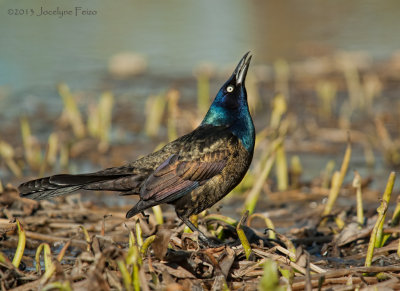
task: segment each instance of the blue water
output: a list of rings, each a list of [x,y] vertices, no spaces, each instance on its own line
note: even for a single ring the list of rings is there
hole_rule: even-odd
[[[185,1],[181,0],[159,1],[138,1],[83,0],[61,1],[1,0],[0,5],[0,85],[10,91],[27,95],[31,91],[40,88],[41,93],[54,87],[57,82],[64,81],[76,88],[90,88],[98,86],[99,79],[106,70],[110,57],[125,50],[142,54],[147,58],[150,72],[169,75],[180,75],[191,74],[193,67],[205,60],[220,66],[234,63],[249,49],[255,54],[254,62],[267,63],[279,57],[294,59],[314,53],[311,44],[333,49],[352,50],[362,50],[378,58],[386,58],[400,47],[400,36],[397,32],[400,25],[400,2],[395,0],[387,1],[369,0],[341,1],[326,1],[308,0],[304,1],[220,0]],[[96,11],[97,15],[59,16],[36,16],[41,9],[75,10],[76,7]],[[10,9],[34,9],[35,15],[8,15]]]
[[[252,50],[254,64],[270,64],[279,57],[292,61],[337,50],[364,51],[376,59],[387,59],[400,48],[400,0],[380,1],[376,0],[330,1],[308,0],[301,1],[225,0],[206,0],[196,1],[181,0],[159,1],[63,0],[0,0],[0,120],[2,128],[12,126],[15,119],[22,115],[32,115],[38,108],[57,116],[62,110],[61,98],[57,94],[56,85],[60,82],[68,83],[74,93],[83,91],[81,102],[87,102],[105,89],[104,80],[108,78],[108,63],[111,57],[122,52],[134,52],[144,56],[148,62],[147,77],[130,81],[130,89],[135,88],[135,93],[125,92],[123,87],[111,88],[119,100],[132,98],[135,110],[143,111],[145,97],[165,91],[177,80],[192,75],[193,68],[205,61],[211,62],[219,69],[235,64],[245,51]],[[50,11],[57,9],[75,11],[76,7],[96,11],[96,15],[60,16],[36,16],[42,8]],[[195,84],[191,84],[189,94],[184,86],[179,87],[185,96],[196,96]],[[27,10],[28,15],[13,15],[17,9]],[[35,135],[40,135],[40,130],[34,128]]]

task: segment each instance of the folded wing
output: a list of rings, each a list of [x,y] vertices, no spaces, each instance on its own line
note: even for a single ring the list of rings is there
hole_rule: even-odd
[[[200,159],[189,161],[177,155],[172,155],[149,176],[142,187],[140,195],[142,200],[150,200],[160,202],[168,202],[176,200],[188,192],[201,185],[216,175],[222,172],[227,163],[228,155],[228,151],[217,151],[219,152],[205,153]]]

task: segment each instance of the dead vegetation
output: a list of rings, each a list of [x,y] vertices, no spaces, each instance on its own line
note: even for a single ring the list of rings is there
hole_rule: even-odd
[[[399,165],[400,150],[397,110],[399,103],[392,97],[398,94],[398,61],[374,65],[365,55],[350,55],[341,53],[329,58],[313,59],[294,65],[279,59],[272,67],[255,66],[247,86],[257,129],[256,152],[252,167],[242,183],[220,203],[221,210],[215,208],[191,218],[204,232],[225,245],[214,249],[207,249],[199,245],[196,235],[185,228],[172,211],[155,207],[147,218],[140,215],[131,220],[125,220],[125,213],[134,202],[128,201],[126,206],[110,206],[92,193],[83,193],[53,200],[37,202],[20,198],[12,184],[0,185],[0,286],[2,290],[253,290],[391,290],[400,289],[400,240],[399,235],[400,203],[394,199],[399,192],[395,186],[395,172],[388,173]],[[78,105],[76,95],[65,85],[59,85],[58,91],[64,102],[63,112],[45,142],[36,138],[29,116],[19,120],[21,135],[2,135],[0,142],[0,167],[6,174],[2,180],[21,181],[25,174],[41,176],[57,169],[69,171],[75,167],[74,160],[87,160],[102,167],[121,163],[131,151],[131,145],[114,144],[109,131],[116,125],[123,132],[127,131],[126,112],[110,92],[101,95],[98,102],[88,107],[86,119]],[[137,131],[153,138],[161,135],[166,140],[175,138],[197,124],[198,116],[208,107],[211,76],[207,70],[199,70],[196,74],[198,89],[197,112],[192,107],[187,110],[180,104],[180,90],[173,89],[148,98],[145,107],[146,122],[135,126]],[[307,179],[307,155],[326,157],[315,165],[320,173]],[[384,161],[385,173],[366,175],[367,170]],[[135,156],[149,151],[147,145],[135,148]],[[111,110],[116,103],[121,113]]]
[[[213,249],[202,248],[198,243],[196,234],[184,232],[184,226],[175,219],[173,213],[165,212],[165,223],[157,225],[154,214],[150,213],[148,219],[142,217],[128,221],[123,217],[127,207],[99,208],[94,202],[82,202],[79,194],[54,201],[37,202],[19,197],[16,189],[7,186],[0,197],[4,216],[0,222],[0,229],[3,239],[0,244],[2,250],[0,272],[2,290],[97,290],[191,290],[195,288],[210,290],[253,290],[259,288],[263,290],[308,290],[312,288],[324,290],[352,290],[371,286],[395,289],[400,288],[400,266],[397,252],[399,248],[398,226],[385,223],[382,234],[386,238],[384,244],[374,250],[371,262],[367,267],[368,245],[375,226],[381,219],[376,215],[368,219],[369,223],[363,226],[356,222],[354,209],[344,208],[340,215],[328,217],[327,226],[321,226],[322,207],[317,207],[312,212],[305,202],[311,198],[297,190],[286,193],[285,198],[297,196],[297,210],[291,215],[294,206],[284,207],[266,214],[257,213],[238,221],[220,214],[204,213],[197,218],[201,229],[211,237],[214,236],[228,245]],[[284,234],[272,229],[266,218],[276,221],[277,226],[283,225],[282,217],[289,219],[293,225],[305,225],[300,228],[294,227]],[[337,223],[337,217],[341,217],[345,224],[340,229]],[[237,239],[241,230],[247,243]]]

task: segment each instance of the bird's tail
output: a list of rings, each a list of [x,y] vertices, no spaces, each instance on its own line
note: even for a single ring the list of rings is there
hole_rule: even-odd
[[[76,175],[70,175],[64,174],[51,176],[26,182],[22,184],[18,187],[21,197],[29,198],[36,200],[40,200],[63,195],[83,189],[84,190],[98,190],[119,191],[123,194],[137,194],[138,190],[137,189],[143,179],[140,175],[136,175],[132,173],[118,173],[114,174],[109,172],[100,171],[95,173]]]

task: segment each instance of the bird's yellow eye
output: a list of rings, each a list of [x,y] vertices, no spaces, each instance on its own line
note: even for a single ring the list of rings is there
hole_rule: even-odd
[[[228,93],[233,92],[234,88],[234,86],[233,85],[229,85],[226,90],[228,91],[226,92],[230,92]]]

